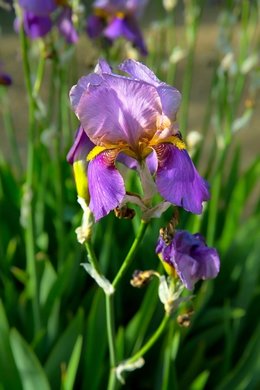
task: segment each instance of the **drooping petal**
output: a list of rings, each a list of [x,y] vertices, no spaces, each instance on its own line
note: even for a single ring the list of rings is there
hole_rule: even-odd
[[[104,31],[104,36],[105,36],[112,41],[120,37],[124,37],[129,40],[132,41],[135,39],[135,35],[133,33],[128,27],[126,23],[124,18],[115,17],[112,20]]]
[[[137,23],[133,16],[127,16],[123,17],[114,17],[102,34],[106,37],[112,41],[120,37],[123,37],[128,40],[132,42],[140,50],[143,55],[147,55],[147,49],[143,40],[141,32]]]
[[[94,15],[90,15],[87,20],[87,24],[86,28],[87,34],[88,34],[90,38],[96,38],[101,35],[103,30],[105,27],[104,19],[98,16]]]
[[[202,202],[208,200],[210,196],[207,182],[199,175],[193,163],[185,149],[179,150],[176,146],[169,144],[161,144],[155,148],[158,158],[158,168],[156,176],[156,182],[159,193],[167,200],[178,206],[182,207],[186,210],[199,215],[202,211]]]
[[[51,30],[52,26],[52,22],[49,16],[38,16],[33,13],[28,11],[29,12],[25,11],[27,12],[24,12],[24,28],[26,35],[30,37],[32,39],[36,39],[44,36]]]
[[[90,140],[84,130],[82,126],[80,126],[75,135],[74,143],[73,144],[67,155],[67,161],[71,164],[72,164],[76,161],[80,160],[84,160],[86,161],[87,156],[92,148],[95,146]]]
[[[104,82],[97,85],[89,85],[81,97],[75,111],[90,139],[97,144],[114,144],[119,142],[126,143],[134,148],[138,145],[138,142],[141,137],[152,137],[156,130],[156,121],[161,112],[161,108],[159,95],[154,87],[138,81],[128,79],[123,77],[106,74],[102,74]],[[73,94],[78,96],[77,87],[74,87]],[[102,110],[96,109],[102,106]]]
[[[72,12],[70,8],[69,7],[65,7],[60,16],[57,22],[57,26],[59,30],[59,31],[64,37],[68,43],[73,44],[77,42],[78,40],[78,34],[73,24],[72,19]]]
[[[165,83],[160,81],[150,69],[143,64],[132,59],[128,59],[122,63],[119,67],[119,69],[136,79],[144,81],[156,87],[160,96],[162,104],[163,113],[169,118],[174,119],[177,111],[179,107],[181,99],[181,95],[179,91],[175,88],[170,86]]]
[[[121,202],[125,194],[125,188],[123,178],[117,170],[114,164],[115,157],[112,150],[112,158],[109,151],[101,153],[89,162],[88,171],[88,176],[90,199],[90,204],[89,206],[95,217],[96,221],[107,215],[110,211],[118,206]]]
[[[90,151],[95,145],[90,141],[81,125],[76,133],[74,142],[70,150],[67,155],[67,161],[73,165],[74,176],[78,195],[82,198],[89,202],[89,195],[87,175],[87,170],[88,164],[86,158]]]

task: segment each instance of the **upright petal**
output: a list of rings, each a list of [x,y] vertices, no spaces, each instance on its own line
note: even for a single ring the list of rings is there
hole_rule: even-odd
[[[174,204],[182,207],[186,210],[199,215],[202,211],[202,202],[208,200],[210,196],[207,183],[198,173],[186,150],[179,150],[176,146],[169,144],[161,144],[155,148],[158,158],[158,168],[156,178],[156,182],[159,192],[165,199]]]
[[[180,104],[181,99],[181,95],[179,91],[175,88],[170,86],[165,83],[160,81],[150,69],[143,64],[139,62],[132,59],[128,59],[122,63],[119,67],[120,70],[127,73],[134,78],[140,80],[144,81],[156,87],[161,99],[163,112],[166,116],[174,120]]]
[[[133,148],[138,147],[138,142],[141,137],[146,137],[151,138],[156,130],[156,121],[161,112],[160,98],[155,88],[144,83],[119,76],[103,74],[104,82],[98,85],[88,85],[87,90],[83,93],[75,110],[76,113],[90,139],[95,143],[100,145],[105,144],[126,143]],[[102,106],[102,111],[96,108]]]
[[[114,151],[105,151],[89,162],[88,171],[88,176],[90,199],[90,204],[89,206],[95,217],[96,221],[107,215],[108,213],[119,205],[125,195],[125,188],[123,179],[119,172],[116,169],[114,164],[115,156]]]

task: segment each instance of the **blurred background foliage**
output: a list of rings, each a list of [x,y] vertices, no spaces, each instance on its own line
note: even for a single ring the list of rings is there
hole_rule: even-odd
[[[194,233],[199,231],[206,237],[208,245],[218,248],[221,259],[221,272],[216,280],[204,282],[196,286],[195,298],[182,306],[178,315],[194,311],[189,327],[180,326],[175,320],[171,321],[165,333],[145,357],[146,366],[127,375],[126,389],[237,389],[257,389],[260,385],[259,282],[260,226],[259,180],[260,168],[258,127],[259,116],[256,112],[259,83],[259,1],[213,1],[193,0],[179,1],[172,10],[165,11],[160,0],[149,2],[141,22],[150,55],[142,59],[161,79],[177,87],[182,93],[183,99],[178,119],[195,164],[211,185],[211,199],[201,217],[181,211],[181,227]],[[12,32],[13,14],[0,9],[1,32],[0,57],[5,70],[14,78],[11,88],[0,87],[1,110],[0,127],[1,140],[0,173],[0,389],[105,389],[109,370],[104,295],[79,264],[87,260],[85,250],[76,240],[75,230],[81,219],[71,168],[66,161],[66,154],[70,147],[77,124],[68,102],[68,91],[80,76],[91,71],[101,53],[99,46],[90,41],[83,30],[79,43],[71,48],[54,36],[52,41],[28,43],[28,54],[31,80],[36,81],[43,64],[44,70],[42,82],[32,95],[34,108],[33,140],[28,131],[31,126],[22,65],[22,53],[19,37]],[[152,220],[133,266],[119,286],[115,296],[116,340],[119,360],[123,360],[138,350],[159,325],[163,312],[157,293],[158,285],[156,279],[143,289],[134,289],[129,282],[134,269],[158,269],[159,263],[154,251],[159,229],[166,224],[170,216],[168,212],[159,220]],[[140,222],[138,216],[131,221],[118,220],[112,213],[95,226],[93,240],[102,271],[111,281],[116,273],[132,242]],[[119,64],[126,56],[137,56],[128,43],[119,40],[109,52],[111,65]],[[29,209],[33,204],[34,239],[32,253],[34,264],[28,262],[27,230]],[[24,184],[28,182],[28,155],[31,144],[35,153],[30,189]],[[86,13],[91,11],[88,3]]]

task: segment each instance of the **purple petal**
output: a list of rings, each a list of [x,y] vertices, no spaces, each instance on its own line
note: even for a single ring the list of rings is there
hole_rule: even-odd
[[[84,130],[82,126],[80,126],[76,133],[73,145],[69,151],[67,155],[67,161],[71,164],[72,164],[76,161],[80,160],[84,160],[86,161],[87,156],[92,148],[95,146],[90,140]]]
[[[170,86],[165,83],[160,81],[150,69],[143,64],[137,61],[129,59],[122,63],[119,67],[119,69],[127,73],[134,78],[140,80],[144,81],[155,86],[161,99],[163,111],[163,113],[174,120],[179,107],[181,99],[181,95],[179,91],[175,88]]]
[[[120,142],[124,142],[132,146],[133,149],[138,148],[138,142],[141,137],[150,137],[156,132],[156,122],[161,113],[160,99],[155,88],[144,83],[119,76],[103,74],[104,82],[98,86],[90,85],[82,96],[75,111],[88,135],[93,142],[99,144],[114,144]],[[96,108],[102,106],[102,111]]]
[[[102,30],[103,31],[105,26],[104,19],[100,17],[95,15],[91,15],[87,20],[87,23],[86,30],[90,38],[96,38],[102,34]]]
[[[57,5],[55,1],[56,0],[19,0],[19,3],[21,7],[25,10],[40,16],[41,15],[48,15],[56,9]]]
[[[23,19],[25,33],[32,39],[34,39],[39,38],[44,36],[51,30],[52,26],[52,22],[49,16],[38,16],[28,11],[24,13],[24,21]]]
[[[208,200],[210,196],[207,182],[199,175],[190,158],[186,150],[180,150],[175,146],[168,144],[162,144],[154,149],[158,152],[157,153],[159,166],[157,171],[156,182],[159,192],[165,199],[174,204],[182,207],[186,210],[199,215],[202,211],[202,202]]]
[[[68,43],[73,44],[77,42],[78,40],[78,36],[77,31],[76,31],[72,22],[72,12],[70,8],[66,6],[62,12],[57,22],[57,26],[60,32],[64,37]]]
[[[95,217],[96,221],[107,215],[110,211],[119,205],[125,195],[125,188],[123,179],[119,172],[115,169],[114,161],[115,155],[112,159],[108,151],[99,154],[99,155],[89,162],[88,171],[88,176],[90,199],[90,204],[89,206]]]

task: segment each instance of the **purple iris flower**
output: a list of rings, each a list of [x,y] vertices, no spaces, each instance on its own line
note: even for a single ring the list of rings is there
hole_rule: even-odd
[[[1,67],[0,70],[0,87],[1,85],[4,86],[10,86],[12,83],[12,78],[6,73],[2,71],[1,72]]]
[[[71,8],[67,5],[67,1],[57,0],[19,0],[19,4],[24,11],[23,14],[23,21],[22,21],[26,34],[32,39],[43,37],[51,30],[54,25],[57,25],[59,31],[64,37],[68,43],[74,43],[78,40],[78,35],[72,23],[72,13]],[[19,28],[19,22],[15,21],[15,26]],[[57,16],[53,14],[57,12]]]
[[[91,39],[102,35],[110,41],[112,42],[118,38],[122,37],[132,42],[140,51],[142,55],[147,55],[147,49],[137,22],[137,16],[143,8],[147,0],[95,0],[93,6],[93,15],[90,16],[87,21],[87,32]]]
[[[181,231],[176,231],[172,242],[168,245],[165,243],[162,237],[160,237],[157,244],[156,251],[163,263],[166,263],[166,267],[167,272],[172,273],[176,272],[180,279],[187,289],[193,290],[195,283],[199,280],[211,279],[216,277],[219,272],[220,264],[219,256],[217,250],[214,248],[207,247],[204,238],[198,233],[193,235],[186,231]]]
[[[160,81],[148,67],[134,60],[126,60],[118,68],[129,75],[128,77],[112,73],[110,66],[104,60],[100,60],[94,72],[81,78],[76,85],[72,87],[70,94],[71,104],[87,136],[95,146],[89,151],[86,147],[85,158],[88,162],[87,173],[90,198],[90,207],[97,221],[119,206],[126,194],[124,181],[115,164],[116,160],[124,161],[130,167],[138,166],[142,168],[146,164],[154,182],[154,187],[166,201],[182,207],[188,211],[198,214],[202,213],[202,202],[209,199],[208,185],[195,168],[187,152],[176,122],[176,115],[181,99],[180,91]],[[72,155],[70,162],[75,161]],[[137,163],[132,164],[133,160]]]

